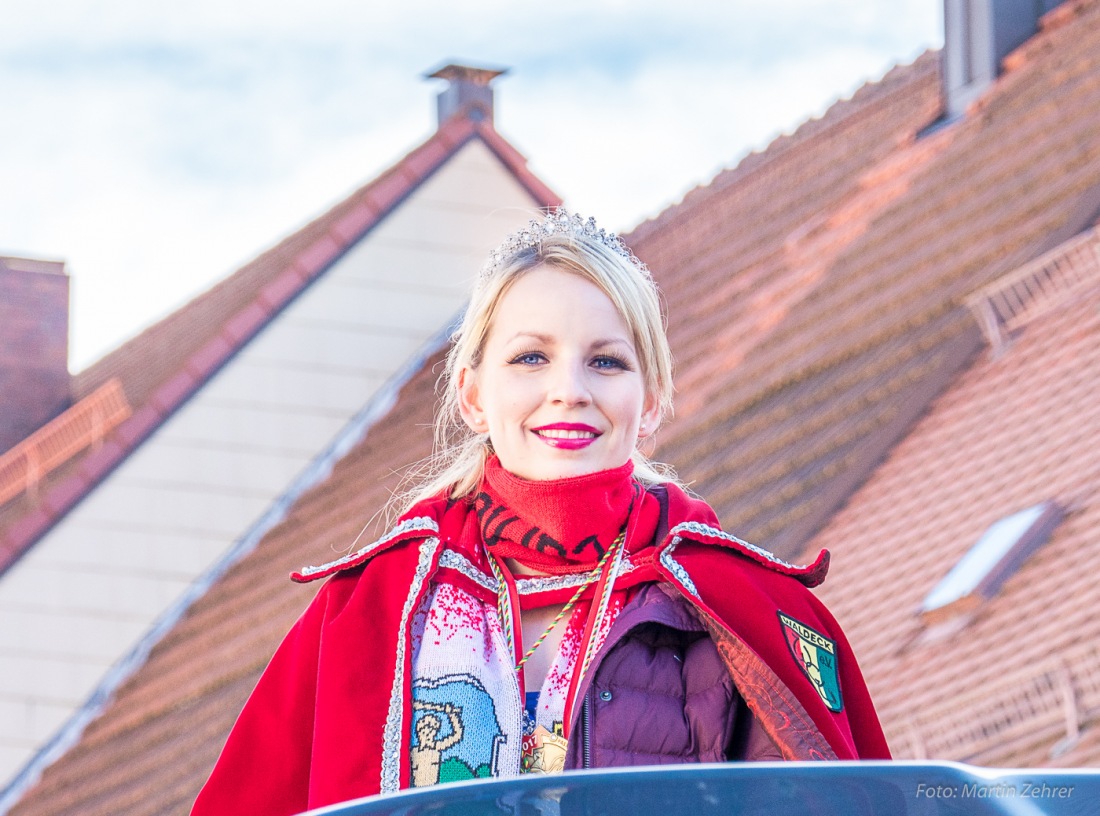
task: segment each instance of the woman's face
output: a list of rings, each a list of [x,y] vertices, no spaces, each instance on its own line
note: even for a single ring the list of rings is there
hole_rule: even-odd
[[[476,432],[487,432],[504,469],[530,480],[547,480],[581,475],[621,466],[629,459],[639,437],[652,433],[658,420],[658,400],[647,396],[639,361],[629,329],[606,294],[582,277],[541,265],[518,278],[500,300],[484,346],[481,363],[476,370],[465,368],[459,372],[460,405],[464,419]]]

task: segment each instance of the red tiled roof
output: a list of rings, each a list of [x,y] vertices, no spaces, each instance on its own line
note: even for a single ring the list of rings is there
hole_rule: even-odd
[[[892,666],[908,668],[910,692],[920,681],[915,662],[903,663],[897,628],[879,624],[907,584],[905,569],[950,558],[925,545],[926,500],[953,496],[951,466],[976,468],[969,494],[986,502],[997,492],[979,479],[988,470],[1004,485],[1022,463],[965,447],[989,413],[1007,426],[1020,420],[1032,399],[1057,411],[1062,443],[1081,412],[1015,386],[1000,408],[991,399],[953,410],[953,394],[982,392],[981,377],[1041,376],[1039,362],[1010,368],[1034,329],[1001,361],[981,358],[982,336],[964,300],[969,293],[1066,239],[1094,217],[1090,195],[1100,184],[1100,22],[1100,0],[1069,4],[1009,61],[1012,66],[965,119],[918,140],[940,111],[937,58],[933,53],[897,70],[694,193],[626,238],[659,278],[668,300],[671,339],[678,361],[678,414],[662,433],[658,452],[715,505],[728,529],[765,547],[795,554],[810,540],[833,545],[835,572],[823,591],[851,632],[894,735],[905,694],[889,692]],[[395,469],[427,452],[432,366],[427,364],[403,391],[396,405],[336,467],[329,479],[298,501],[290,515],[203,597],[119,692],[110,707],[14,810],[14,814],[186,812],[249,690],[276,644],[312,593],[285,580],[288,571],[345,549],[382,501]],[[1077,594],[1090,574],[1079,531],[1065,544],[1050,543],[1027,568],[1048,591],[1027,600],[1032,621],[1057,593],[1067,555],[1082,559],[1071,577]],[[968,671],[931,651],[925,657],[955,682]],[[907,441],[889,453],[953,380],[956,384]],[[1082,317],[1087,304],[1067,317],[1051,317],[1051,337]],[[1096,525],[1092,516],[1070,517],[1057,536]],[[1083,352],[1095,339],[1090,324],[1066,347]],[[1044,631],[1048,647],[1071,637],[1052,623]],[[1015,579],[1002,590],[1021,603],[1027,587]],[[1059,341],[1049,338],[1035,356],[1059,355]],[[1082,598],[1074,623],[1096,604],[1089,594]],[[981,527],[956,500],[954,517]],[[943,460],[925,453],[933,435]],[[964,654],[981,660],[977,638]],[[954,424],[953,444],[937,422]],[[866,522],[872,511],[891,525]],[[890,553],[869,564],[887,541]],[[895,489],[916,497],[902,505]],[[1078,751],[1096,742],[1089,730]],[[994,651],[1004,661],[1008,643]]]
[[[537,201],[551,207],[560,203],[560,199],[526,168],[526,160],[487,123],[456,114],[441,125],[435,134],[372,182],[217,285],[73,377],[73,398],[77,401],[111,379],[120,379],[134,414],[90,454],[77,457],[44,479],[38,490],[0,506],[0,573],[14,562],[178,408],[272,318],[470,139],[481,139]]]
[[[811,544],[832,549],[835,567],[822,595],[842,622],[862,664],[894,751],[902,757],[925,756],[1007,766],[1094,765],[1100,762],[1100,622],[1094,612],[1100,607],[1100,533],[1100,365],[1100,238],[1093,236],[1076,261],[1089,272],[1057,305],[1016,331],[1004,353],[987,352],[936,401],[928,414]],[[1031,556],[969,622],[935,636],[917,612],[922,600],[994,521],[1049,499],[1067,512],[1049,541]],[[1066,736],[1067,687],[1084,737],[1063,754],[1051,752]]]
[[[655,271],[668,300],[671,342],[678,361],[677,417],[662,431],[657,453],[714,504],[724,524],[741,536],[788,555],[796,552],[869,473],[935,395],[976,352],[981,335],[961,303],[967,293],[1076,232],[1092,219],[1100,176],[1100,129],[1092,112],[1100,109],[1100,39],[1096,2],[1058,10],[1072,24],[1049,26],[1013,56],[1013,69],[999,80],[966,119],[917,139],[940,109],[937,58],[931,53],[864,89],[818,121],[744,162],[626,238]]]

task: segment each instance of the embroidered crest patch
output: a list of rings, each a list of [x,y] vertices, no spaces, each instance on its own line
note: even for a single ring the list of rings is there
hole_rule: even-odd
[[[837,669],[837,647],[835,642],[808,626],[781,612],[778,614],[784,636],[795,661],[813,685],[830,711],[839,712],[843,709],[843,705]]]

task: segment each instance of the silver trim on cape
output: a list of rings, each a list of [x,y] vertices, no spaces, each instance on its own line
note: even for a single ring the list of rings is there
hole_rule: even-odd
[[[736,537],[724,531],[699,522],[684,522],[677,525],[670,531],[670,535],[678,537],[680,533],[687,532],[699,534],[730,541],[746,549],[779,566],[797,570],[805,569],[805,567],[792,564],[779,558],[771,552]]]
[[[383,731],[383,737],[380,793],[396,792],[400,787],[401,749],[401,729],[404,712],[404,692],[406,643],[407,627],[423,585],[427,578],[434,556],[440,545],[439,537],[430,537],[421,542],[417,567],[401,614],[397,645],[396,665],[388,712]]]
[[[425,516],[411,518],[401,522],[380,538],[355,552],[321,565],[303,567],[298,574],[305,578],[345,565],[370,554],[375,550],[390,542],[395,538],[413,530],[421,530],[432,533],[438,533],[438,524],[430,517]]]
[[[494,592],[498,590],[498,584],[495,578],[479,569],[466,557],[452,550],[445,549],[440,557],[439,564],[440,568],[448,568],[456,570],[484,588]]]
[[[516,579],[517,590],[520,595],[525,595],[576,587],[584,583],[591,574],[590,570],[585,572],[559,576],[519,578]],[[620,577],[634,570],[635,566],[630,562],[629,557],[623,557],[618,574]]]
[[[591,572],[557,576],[516,578],[517,592],[521,595],[528,595],[576,587],[584,583]],[[452,550],[444,550],[440,557],[439,566],[454,569],[486,589],[496,592],[498,588],[497,580],[476,567],[468,558]],[[618,575],[625,575],[634,570],[635,566],[630,562],[629,557],[624,557]]]
[[[684,567],[674,559],[672,553],[681,540],[680,536],[675,536],[661,552],[660,561],[686,590],[696,597],[700,597],[697,588]],[[678,525],[677,529],[684,525]]]

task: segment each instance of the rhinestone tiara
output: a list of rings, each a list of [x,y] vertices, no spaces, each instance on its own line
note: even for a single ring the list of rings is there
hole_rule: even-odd
[[[481,273],[481,278],[485,278],[521,251],[534,247],[541,248],[543,239],[559,235],[599,243],[627,261],[647,280],[651,277],[646,265],[636,257],[627,245],[614,233],[599,227],[594,218],[571,213],[565,207],[560,207],[541,218],[532,219],[526,226],[508,236],[502,244],[493,250]]]

